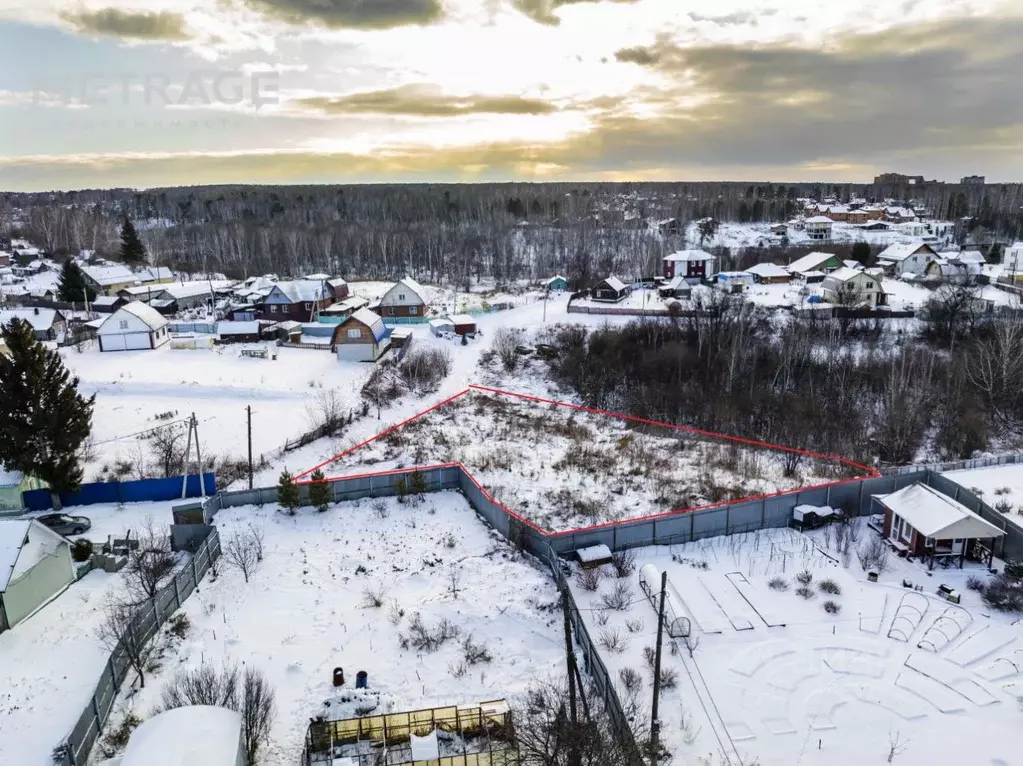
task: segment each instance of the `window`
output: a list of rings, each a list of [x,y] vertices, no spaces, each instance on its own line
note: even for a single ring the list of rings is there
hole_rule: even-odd
[[[357,339],[361,338],[361,331],[357,328],[352,328],[347,330],[347,337],[350,339]]]
[[[387,307],[386,311],[388,316],[394,316],[395,312],[395,311],[394,307]]]
[[[119,329],[125,330],[128,329],[128,321],[126,320],[120,320],[119,323]]]
[[[406,300],[406,298],[405,294],[399,294],[398,297],[399,300],[402,301]]]
[[[272,304],[269,306],[270,312],[271,313],[273,314],[277,313],[277,306]]]
[[[418,309],[418,307],[414,306],[410,306],[409,309],[409,314],[412,315],[417,315]]]
[[[869,282],[866,282],[866,288],[869,289],[873,289],[875,284],[871,281],[867,281]]]
[[[312,304],[310,302],[306,302],[304,305],[304,307],[306,310],[310,310],[312,308]]]

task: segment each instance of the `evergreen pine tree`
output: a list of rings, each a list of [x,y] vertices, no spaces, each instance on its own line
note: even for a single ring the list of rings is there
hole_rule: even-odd
[[[296,486],[292,475],[285,469],[280,475],[278,483],[278,504],[290,515],[295,515],[296,510],[300,504],[300,496],[298,487]]]
[[[147,258],[147,253],[144,245],[140,239],[136,230],[130,218],[126,216],[121,233],[121,257],[125,264],[133,268],[139,267],[145,263]]]
[[[318,469],[311,474],[310,479],[312,483],[309,486],[309,492],[310,504],[320,512],[325,512],[330,504],[332,492],[330,483],[326,481],[325,477],[322,471]]]
[[[50,485],[54,498],[54,508],[60,508],[58,492],[77,490],[84,476],[78,453],[90,433],[95,396],[84,398],[78,391],[79,378],[70,376],[59,354],[37,341],[30,323],[15,319],[1,333],[10,353],[0,358],[0,459],[7,467],[38,478]]]
[[[58,300],[69,303],[82,303],[87,300],[91,302],[96,298],[96,292],[86,280],[84,273],[80,267],[74,261],[69,259],[63,265],[58,284]]]

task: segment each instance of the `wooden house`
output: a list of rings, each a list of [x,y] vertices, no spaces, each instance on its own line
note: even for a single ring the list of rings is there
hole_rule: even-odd
[[[36,339],[40,341],[62,340],[66,332],[66,321],[64,315],[58,310],[46,308],[32,307],[34,308],[19,308],[0,311],[0,326],[6,326],[14,319],[19,319],[31,325]]]
[[[596,301],[617,303],[624,299],[630,293],[630,287],[615,276],[610,276],[592,288],[591,293],[592,300]]]
[[[841,258],[834,254],[822,252],[812,252],[802,257],[791,263],[788,267],[788,271],[794,275],[803,274],[810,272],[818,272],[829,273],[843,267],[844,264]]]
[[[340,361],[376,362],[388,349],[390,333],[379,315],[363,307],[335,327],[332,339],[331,346]]]
[[[714,264],[714,256],[702,250],[682,250],[662,258],[663,277],[668,280],[672,280],[677,276],[681,276],[691,283],[698,283],[713,277],[715,273]]]
[[[902,555],[922,558],[932,570],[936,563],[957,563],[960,569],[975,541],[988,541],[988,565],[994,548],[992,542],[1006,533],[955,500],[926,485],[917,483],[891,494],[873,496],[871,500],[882,508],[884,517],[883,534],[891,546]]]
[[[929,264],[937,258],[937,253],[930,245],[920,242],[912,242],[892,245],[878,255],[878,263],[886,272],[897,277],[906,274],[924,275]]]
[[[880,279],[863,271],[845,266],[827,275],[822,283],[822,297],[828,302],[844,306],[867,306],[874,307],[885,304],[885,296]]]
[[[545,285],[547,290],[553,292],[562,292],[568,290],[568,281],[564,276],[556,275],[546,281]]]
[[[746,273],[751,274],[756,283],[761,284],[782,284],[791,282],[792,278],[792,274],[785,268],[772,263],[760,263],[746,269]]]
[[[371,304],[369,308],[384,318],[416,318],[425,317],[429,310],[429,305],[426,290],[413,279],[407,277],[395,283],[378,301]]]

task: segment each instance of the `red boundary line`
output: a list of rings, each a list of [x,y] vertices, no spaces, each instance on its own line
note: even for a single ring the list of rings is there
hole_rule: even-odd
[[[410,473],[414,471],[458,467],[480,491],[487,500],[513,518],[546,537],[560,537],[630,524],[658,520],[683,514],[791,495],[806,491],[843,485],[881,476],[880,472],[837,455],[830,455],[739,437],[641,418],[484,386],[470,385],[469,387],[415,415],[295,476],[297,485],[305,485],[313,483],[302,478],[317,470],[332,463],[414,421],[440,408],[473,390],[507,396],[535,402],[558,406],[629,421],[692,433],[705,436],[827,460],[836,460],[848,466],[865,471],[866,475],[766,494],[750,496],[682,509],[676,509],[654,514],[580,528],[555,532],[544,529],[494,499],[469,470],[461,463],[440,464],[324,478],[326,482]]]

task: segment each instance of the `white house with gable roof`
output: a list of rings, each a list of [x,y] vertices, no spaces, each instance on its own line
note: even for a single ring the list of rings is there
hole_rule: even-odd
[[[141,302],[133,301],[122,306],[109,316],[100,326],[97,332],[101,351],[118,351],[155,349],[167,343],[170,339],[167,320],[153,308]]]
[[[386,319],[393,318],[411,318],[424,317],[429,309],[429,302],[425,289],[409,276],[397,282],[376,301],[370,305],[370,309]]]

